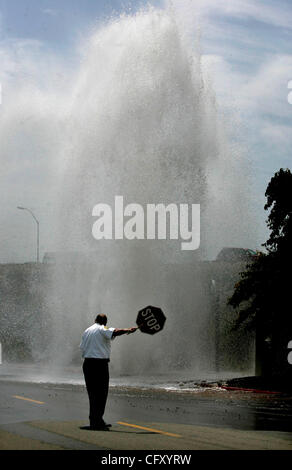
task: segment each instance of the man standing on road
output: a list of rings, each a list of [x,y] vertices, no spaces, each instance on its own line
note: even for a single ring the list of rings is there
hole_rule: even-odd
[[[95,323],[84,331],[80,345],[83,359],[84,357],[83,370],[84,376],[89,399],[89,416],[90,426],[82,429],[101,430],[109,430],[110,425],[105,423],[103,419],[108,393],[109,383],[109,376],[108,363],[110,359],[111,341],[117,336],[134,333],[137,329],[136,327],[125,329],[106,328],[107,316],[103,314],[98,314],[95,320]]]

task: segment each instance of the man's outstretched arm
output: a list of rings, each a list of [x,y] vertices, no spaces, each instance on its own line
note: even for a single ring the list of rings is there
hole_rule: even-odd
[[[121,336],[121,335],[134,333],[138,328],[139,327],[131,327],[133,328],[123,329],[115,329],[113,332],[112,337],[114,337]]]

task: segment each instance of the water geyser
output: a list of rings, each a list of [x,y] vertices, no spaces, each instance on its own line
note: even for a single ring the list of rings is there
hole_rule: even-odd
[[[60,208],[58,219],[58,241],[60,250],[81,254],[82,260],[70,266],[59,264],[53,267],[49,297],[51,321],[50,339],[47,354],[55,364],[67,364],[79,354],[78,347],[81,332],[93,322],[97,312],[108,314],[110,326],[125,327],[134,325],[137,312],[145,305],[156,305],[162,308],[168,318],[165,330],[151,338],[136,333],[127,341],[117,341],[113,347],[112,368],[119,373],[154,373],[186,368],[196,371],[211,369],[214,361],[213,331],[210,325],[210,305],[201,258],[229,243],[240,243],[250,222],[247,208],[245,163],[234,143],[230,144],[225,134],[223,120],[218,112],[214,94],[202,70],[200,52],[187,44],[171,12],[152,8],[110,21],[91,35],[85,45],[79,67],[72,77],[71,95],[66,109],[60,153],[60,187],[58,193]],[[201,212],[200,248],[193,251],[182,251],[179,244],[170,239],[96,240],[92,235],[92,208],[99,203],[113,205],[117,195],[143,206],[150,204],[200,204]]]

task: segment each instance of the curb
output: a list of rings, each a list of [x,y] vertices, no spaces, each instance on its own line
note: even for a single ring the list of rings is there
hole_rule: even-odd
[[[253,389],[238,387],[225,386],[221,386],[220,388],[228,390],[232,390],[245,391],[257,393],[274,394],[280,394],[284,392],[276,391],[270,391],[257,389]]]

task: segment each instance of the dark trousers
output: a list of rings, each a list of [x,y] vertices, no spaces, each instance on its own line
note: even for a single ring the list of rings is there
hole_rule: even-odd
[[[103,416],[105,409],[108,394],[109,380],[108,359],[103,359],[85,358],[83,365],[83,371],[89,399],[89,421],[91,426],[100,426],[103,422]]]

